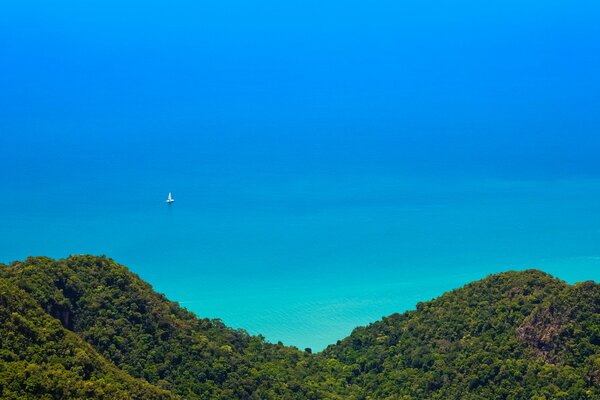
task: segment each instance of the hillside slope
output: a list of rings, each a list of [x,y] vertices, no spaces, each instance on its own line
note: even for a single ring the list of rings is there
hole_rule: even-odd
[[[125,399],[174,399],[173,395],[141,380],[134,379],[108,362],[88,344],[76,335],[64,329],[57,320],[44,313],[35,300],[22,290],[12,285],[4,279],[0,279],[0,399]]]
[[[459,399],[600,399],[600,285],[590,282],[571,286],[540,271],[500,273],[446,294],[428,303],[419,303],[415,311],[393,315],[366,327],[358,328],[347,338],[327,348],[322,355],[352,366],[353,372],[350,382],[361,388],[360,395],[366,398]]]
[[[337,393],[343,394],[345,383],[313,373],[319,360],[292,347],[266,343],[262,337],[251,336],[243,331],[230,329],[218,320],[201,319],[152,290],[150,286],[124,267],[105,257],[75,256],[57,261],[43,257],[30,258],[4,267],[1,272],[8,280],[34,297],[48,314],[61,321],[63,326],[79,335],[107,359],[132,376],[144,379],[187,399],[278,399],[282,398],[297,399],[337,398]]]
[[[106,257],[76,256],[61,260],[39,257],[0,266],[0,384],[4,398],[149,398],[222,399],[526,399],[600,399],[600,285],[588,281],[573,286],[536,270],[496,274],[418,305],[414,311],[389,316],[366,327],[356,328],[350,336],[318,354],[310,354],[226,327],[220,320],[201,319],[163,297],[137,276]]]

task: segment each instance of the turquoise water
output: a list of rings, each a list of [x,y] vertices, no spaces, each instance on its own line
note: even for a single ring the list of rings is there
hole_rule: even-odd
[[[352,328],[402,310],[490,273],[510,269],[539,268],[572,282],[600,278],[600,29],[600,2],[589,0],[531,2],[509,1],[285,1],[118,1],[22,0],[0,2],[0,262],[36,255],[105,254],[129,267],[159,290],[201,316],[222,318],[227,324],[265,335],[270,340],[317,350],[349,334]],[[177,201],[170,207],[164,203],[169,190]]]
[[[520,181],[451,179],[404,179],[388,177],[338,175],[334,177],[310,176],[283,181],[269,177],[258,180],[223,179],[210,182],[208,178],[179,180],[175,184],[118,182],[64,182],[60,189],[41,186],[37,192],[13,190],[10,199],[3,198],[0,253],[4,262],[34,254],[61,257],[76,253],[106,254],[124,264],[169,297],[201,316],[222,318],[229,325],[265,335],[268,340],[319,350],[349,334],[353,327],[374,321],[385,315],[414,308],[415,304],[488,274],[509,269],[539,268],[572,282],[600,278],[600,202],[600,182],[593,180]],[[172,189],[176,202],[171,206],[165,205],[166,191]]]

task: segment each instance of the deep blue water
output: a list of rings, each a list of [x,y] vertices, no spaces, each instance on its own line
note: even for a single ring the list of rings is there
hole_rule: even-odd
[[[35,255],[106,254],[123,263],[169,297],[202,316],[222,318],[229,325],[265,335],[269,340],[318,349],[349,334],[352,328],[414,305],[472,280],[506,269],[539,268],[571,282],[600,278],[600,23],[600,5],[592,1],[500,2],[356,2],[116,1],[6,1],[0,7],[0,263]],[[171,207],[163,203],[169,190],[177,200]]]

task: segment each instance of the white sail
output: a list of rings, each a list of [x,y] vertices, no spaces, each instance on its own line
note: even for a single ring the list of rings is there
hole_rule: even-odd
[[[169,203],[170,203],[174,202],[174,198],[173,200],[171,192],[169,192],[168,197],[166,202]]]

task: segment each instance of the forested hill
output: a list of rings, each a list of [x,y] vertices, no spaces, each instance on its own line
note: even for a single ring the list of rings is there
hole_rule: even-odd
[[[357,328],[349,337],[326,349],[323,355],[351,366],[354,373],[349,381],[359,387],[362,395],[374,398],[457,399],[600,399],[600,286],[590,281],[572,286],[539,271],[500,273],[446,294],[432,301],[418,304],[416,310],[391,316],[363,328]]]
[[[58,321],[42,311],[36,301],[25,292],[4,279],[0,279],[0,399],[88,399],[92,398],[173,399],[173,394],[130,376],[110,363],[97,353],[89,344],[73,333],[63,328]]]
[[[3,267],[0,274],[13,285],[25,291],[36,300],[44,311],[94,347],[97,352],[132,377],[140,378],[186,399],[276,399],[337,398],[346,392],[342,386],[329,377],[321,382],[312,382],[318,360],[295,348],[266,343],[262,337],[251,336],[243,331],[230,329],[218,320],[201,319],[152,290],[150,286],[124,267],[105,257],[75,256],[57,261],[43,257],[32,258]]]
[[[218,320],[201,319],[162,296],[126,268],[105,257],[75,256],[61,260],[39,257],[0,266],[0,399],[38,398],[43,399],[85,398],[125,399],[461,399],[600,399],[600,286],[590,281],[572,286],[539,271],[511,272],[491,276],[446,294],[430,302],[419,303],[416,310],[391,316],[365,327],[357,328],[350,336],[316,355],[278,344],[266,343],[263,338],[228,328]]]

